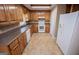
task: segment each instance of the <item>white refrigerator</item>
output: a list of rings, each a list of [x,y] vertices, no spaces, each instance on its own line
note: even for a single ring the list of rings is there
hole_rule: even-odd
[[[77,54],[75,55],[79,54],[79,11],[70,13],[65,14],[61,14],[60,16],[59,23],[58,33],[57,38],[57,43],[60,48],[65,55],[72,55]]]

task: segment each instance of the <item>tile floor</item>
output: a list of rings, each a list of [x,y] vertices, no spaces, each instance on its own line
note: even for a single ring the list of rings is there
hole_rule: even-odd
[[[62,54],[55,41],[54,36],[53,38],[50,34],[46,33],[34,33],[31,38],[30,42],[29,43],[25,49],[23,53],[23,55],[61,55]]]

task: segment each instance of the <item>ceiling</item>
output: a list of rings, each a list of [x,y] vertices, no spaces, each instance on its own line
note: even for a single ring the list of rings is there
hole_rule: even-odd
[[[50,5],[52,4],[24,4],[24,6],[31,10],[51,10],[55,5],[56,4]]]

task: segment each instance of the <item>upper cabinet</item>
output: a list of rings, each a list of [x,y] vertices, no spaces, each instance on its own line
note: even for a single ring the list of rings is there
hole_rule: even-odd
[[[72,4],[71,7],[71,12],[79,11],[79,4]]]
[[[43,16],[45,16],[45,19],[48,23],[50,20],[50,12],[45,13]]]
[[[16,12],[15,11],[16,7],[13,5],[4,5],[5,13],[7,22],[8,21],[12,21],[17,20],[15,18]]]
[[[66,13],[75,12],[75,11],[79,11],[79,4],[67,4],[66,7]]]
[[[0,22],[7,21],[6,19],[5,10],[3,5],[0,5]]]
[[[7,4],[3,4],[5,5],[0,5],[0,22],[3,21],[21,21],[23,18],[23,11],[21,6],[19,5],[15,5],[9,4],[11,5]]]
[[[38,21],[39,14],[34,12],[31,12],[31,20]]]
[[[24,12],[23,17],[24,22],[25,21],[29,21],[30,19],[30,10],[23,6],[23,14]]]
[[[18,16],[17,20],[23,21],[23,11],[22,6],[18,5],[16,5],[16,6],[17,18]]]
[[[31,12],[31,20],[38,21],[39,19],[39,17],[45,17],[45,21],[48,21],[46,22],[50,21],[50,12],[47,11],[43,12],[45,11],[41,12],[38,11],[34,12],[35,11]]]

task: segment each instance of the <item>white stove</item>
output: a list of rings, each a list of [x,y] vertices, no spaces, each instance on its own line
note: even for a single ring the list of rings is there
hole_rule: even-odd
[[[45,32],[45,19],[44,18],[40,18],[38,24],[38,32]]]

